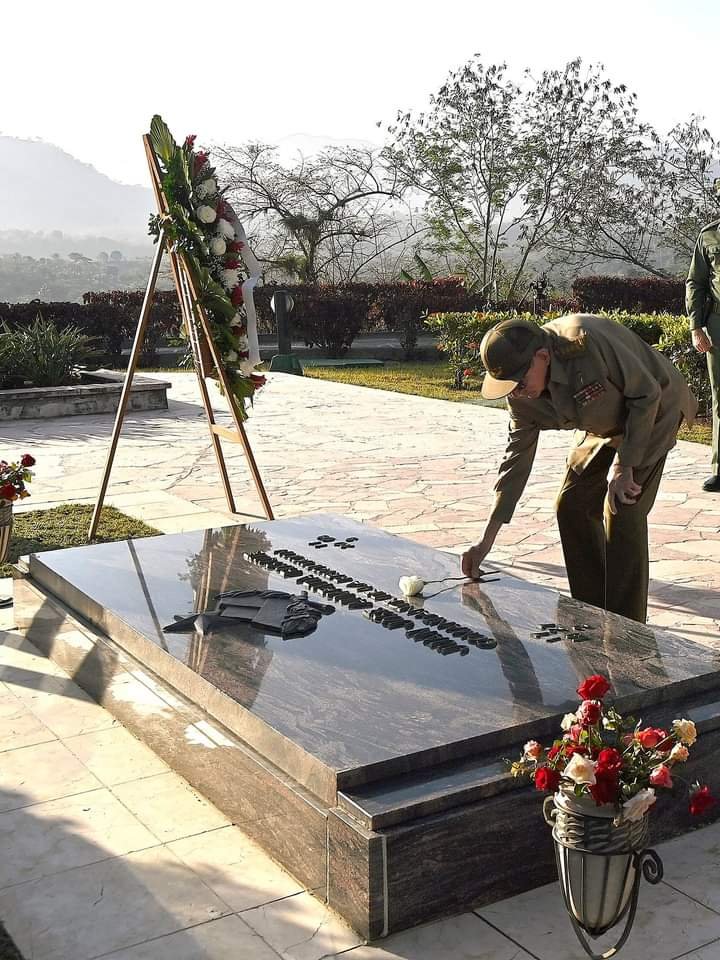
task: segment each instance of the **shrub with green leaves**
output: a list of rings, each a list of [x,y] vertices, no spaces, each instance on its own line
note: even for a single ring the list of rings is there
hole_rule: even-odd
[[[91,360],[95,354],[92,338],[85,335],[78,327],[68,326],[60,330],[53,322],[44,320],[40,314],[30,326],[12,330],[4,326],[0,335],[0,388],[4,389],[26,385],[45,387],[70,385],[79,379],[79,367]]]

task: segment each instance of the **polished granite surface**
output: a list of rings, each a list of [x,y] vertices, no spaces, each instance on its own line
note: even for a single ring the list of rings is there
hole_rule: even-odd
[[[526,734],[549,731],[558,716],[577,705],[576,686],[589,673],[608,675],[617,699],[630,709],[720,684],[720,659],[707,649],[562,597],[557,593],[503,574],[479,584],[448,583],[439,596],[413,599],[410,611],[400,613],[412,629],[425,629],[423,610],[471,629],[470,637],[457,639],[455,647],[445,639],[436,650],[408,636],[405,628],[391,629],[368,619],[372,610],[390,604],[371,596],[367,609],[350,609],[328,597],[336,612],[322,618],[315,633],[289,640],[240,624],[224,625],[206,635],[163,633],[163,625],[213,606],[216,593],[230,590],[271,589],[322,595],[266,566],[279,560],[292,566],[315,575],[337,590],[327,572],[306,569],[309,562],[351,576],[376,591],[399,597],[398,577],[415,573],[428,580],[459,576],[457,558],[342,518],[320,515],[42,553],[31,558],[30,577],[63,598],[63,583],[108,612],[115,619],[223,692],[283,739],[328,768],[341,787],[511,743]],[[341,588],[361,599],[369,594],[346,583]],[[425,588],[426,596],[442,588],[441,584]],[[318,547],[320,536],[336,538]]]

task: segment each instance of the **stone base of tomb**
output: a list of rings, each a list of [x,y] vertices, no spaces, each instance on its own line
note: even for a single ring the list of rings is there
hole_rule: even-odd
[[[380,590],[397,595],[397,572],[455,575],[456,559],[338,518],[320,517],[153,538],[124,545],[104,544],[31,557],[29,577],[15,583],[17,624],[29,639],[310,890],[368,939],[516,894],[556,878],[551,836],[541,817],[542,794],[509,776],[503,758],[516,756],[527,738],[552,739],[562,713],[576,705],[575,686],[593,671],[611,676],[619,709],[631,709],[653,726],[666,726],[678,715],[695,719],[701,736],[682,775],[720,787],[712,757],[720,744],[720,664],[712,651],[568,600],[548,590],[505,576],[466,594],[463,604],[452,591],[420,605],[479,628],[497,643],[446,657],[368,620],[363,611],[338,608],[311,636],[288,641],[247,635],[193,637],[182,646],[161,628],[175,616],[205,608],[215,592],[248,586],[293,590],[295,579],[282,579],[257,560],[259,540],[264,556],[288,549],[328,569],[330,561]],[[684,800],[663,796],[652,813],[653,844],[696,826]],[[355,548],[317,554],[307,544],[323,533],[339,538],[358,537]],[[559,641],[533,636],[551,619],[562,637]],[[581,629],[587,639],[577,643],[565,638]]]

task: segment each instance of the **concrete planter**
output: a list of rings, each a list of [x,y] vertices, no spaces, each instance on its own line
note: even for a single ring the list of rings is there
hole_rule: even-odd
[[[68,386],[0,390],[0,421],[23,419],[46,418],[107,413],[114,413],[117,409],[124,379],[124,373],[105,370],[99,370],[84,374],[79,383]],[[130,410],[148,410],[167,409],[167,389],[171,387],[171,383],[135,375],[128,406]]]

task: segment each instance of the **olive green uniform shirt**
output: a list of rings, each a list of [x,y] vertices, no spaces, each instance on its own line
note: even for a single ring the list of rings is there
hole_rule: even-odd
[[[697,403],[681,374],[665,356],[615,320],[591,315],[571,315],[550,322],[543,327],[551,357],[547,390],[536,400],[508,399],[510,420],[508,444],[495,487],[495,504],[490,518],[508,524],[523,492],[532,467],[540,430],[574,429],[578,432],[566,462],[576,472],[580,474],[602,446],[615,446],[620,465],[638,468],[654,464],[675,445],[677,431],[682,418],[691,424],[697,409]]]
[[[698,329],[706,326],[711,317],[720,324],[720,219],[707,226],[701,231],[696,243],[686,283],[686,307],[691,329]]]

